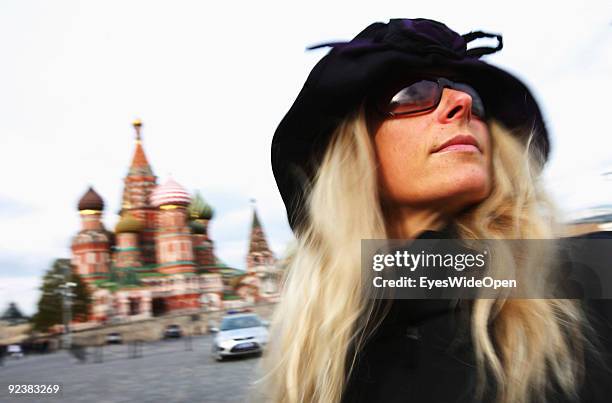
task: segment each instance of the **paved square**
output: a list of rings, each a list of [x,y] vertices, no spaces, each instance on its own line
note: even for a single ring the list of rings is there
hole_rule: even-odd
[[[117,345],[105,346],[103,352],[103,362],[95,362],[93,348],[88,349],[87,363],[78,363],[76,359],[65,351],[46,355],[34,355],[19,359],[7,359],[0,369],[0,377],[3,385],[14,383],[62,383],[64,395],[60,398],[20,398],[13,401],[112,402],[246,402],[251,382],[255,380],[260,358],[254,357],[237,358],[218,363],[211,355],[212,336],[193,337],[191,345],[193,350],[188,350],[187,339],[181,339],[144,343],[142,347],[142,357],[129,359],[128,345]],[[6,396],[6,390],[0,396]]]

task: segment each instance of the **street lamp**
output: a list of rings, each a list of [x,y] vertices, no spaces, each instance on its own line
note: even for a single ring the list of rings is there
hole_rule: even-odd
[[[64,333],[63,340],[64,348],[69,349],[71,346],[71,342],[70,323],[72,319],[72,299],[75,295],[71,290],[76,287],[76,283],[68,281],[64,281],[66,278],[62,275],[56,274],[52,276],[63,281],[54,292],[62,296],[62,316],[64,327]]]

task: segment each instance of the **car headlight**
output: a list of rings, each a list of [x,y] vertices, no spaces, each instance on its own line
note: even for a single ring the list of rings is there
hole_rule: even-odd
[[[224,348],[228,349],[232,347],[234,343],[234,341],[230,338],[226,339],[222,339],[218,341],[217,345]]]

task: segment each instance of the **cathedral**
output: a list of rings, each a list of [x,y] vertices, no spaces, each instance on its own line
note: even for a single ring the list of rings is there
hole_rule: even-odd
[[[226,266],[215,254],[214,243],[209,235],[208,226],[214,215],[214,209],[198,193],[192,195],[172,178],[159,185],[144,151],[141,138],[142,123],[138,120],[133,123],[136,136],[135,152],[125,180],[121,208],[114,232],[106,230],[102,222],[104,203],[102,198],[91,186],[77,203],[82,228],[72,239],[72,268],[86,281],[92,294],[93,304],[90,320],[100,322],[129,318],[142,319],[174,312],[227,308],[265,301],[273,302],[278,298],[281,273],[277,260],[269,247],[254,205],[249,248],[246,258],[246,272]]]

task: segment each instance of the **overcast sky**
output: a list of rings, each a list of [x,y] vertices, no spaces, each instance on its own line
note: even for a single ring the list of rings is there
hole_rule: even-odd
[[[407,1],[389,2],[323,1],[293,2],[125,1],[49,1],[3,0],[0,4],[0,248],[0,311],[13,299],[27,314],[33,314],[42,274],[56,257],[70,257],[70,239],[81,228],[75,204],[91,183],[106,201],[104,224],[111,229],[116,224],[123,183],[134,148],[132,119],[142,118],[144,148],[160,183],[170,176],[191,191],[198,189],[217,211],[210,230],[221,260],[244,269],[251,214],[249,199],[255,197],[261,220],[275,253],[280,256],[292,236],[271,171],[269,148],[274,129],[297,95],[310,69],[327,50],[305,51],[306,46],[326,41],[350,39],[369,23],[402,17],[438,19],[460,33],[479,29],[504,35],[504,50],[487,58],[490,62],[506,68],[526,81],[541,103],[552,135],[553,151],[545,176],[546,184],[567,213],[612,203],[612,183],[604,180],[600,173],[612,169],[611,103],[612,85],[612,7],[609,1],[567,2],[423,2]]]

